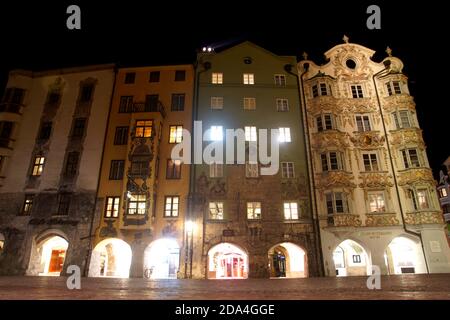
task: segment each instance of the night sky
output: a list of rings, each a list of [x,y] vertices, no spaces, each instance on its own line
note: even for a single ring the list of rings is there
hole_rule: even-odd
[[[95,1],[15,1],[6,5],[6,0],[0,2],[0,88],[2,93],[9,70],[18,68],[37,70],[101,63],[117,63],[122,66],[193,63],[197,49],[205,45],[212,45],[218,49],[222,46],[249,40],[277,54],[300,56],[305,50],[316,63],[324,63],[323,53],[335,45],[342,43],[343,34],[349,35],[350,40],[376,50],[375,61],[380,61],[385,55],[386,46],[391,46],[394,55],[402,59],[405,65],[404,72],[409,76],[411,93],[415,96],[420,124],[423,130],[429,158],[436,175],[442,163],[450,154],[449,131],[449,104],[446,95],[450,88],[443,75],[450,73],[446,47],[449,37],[448,14],[439,2],[423,1],[416,4],[409,1],[382,2],[378,1],[245,1],[157,1],[153,0],[125,1]],[[68,30],[66,26],[66,8],[72,4],[80,5],[82,13],[82,30]],[[381,9],[381,30],[369,30],[366,26],[367,15],[366,10],[369,4],[378,4]]]

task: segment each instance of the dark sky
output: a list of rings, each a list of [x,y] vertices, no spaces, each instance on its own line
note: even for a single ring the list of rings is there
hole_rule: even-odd
[[[119,1],[51,1],[10,2],[0,1],[0,88],[4,88],[8,71],[17,68],[39,70],[60,67],[113,62],[128,65],[192,63],[198,47],[211,44],[218,46],[244,40],[250,40],[277,54],[300,56],[304,50],[318,63],[323,62],[323,53],[334,45],[341,43],[343,34],[347,34],[351,41],[367,46],[377,51],[374,60],[379,61],[385,56],[384,49],[389,45],[393,50],[393,54],[403,60],[405,67],[404,72],[409,76],[411,93],[415,96],[420,124],[424,131],[430,162],[435,172],[450,154],[449,141],[449,107],[445,94],[449,91],[448,82],[442,77],[450,72],[445,49],[449,38],[448,15],[440,2],[422,1],[418,2],[406,1],[316,1],[312,0],[282,1],[215,1],[135,0]],[[71,4],[79,4],[82,12],[82,29],[78,31],[66,29],[66,8]],[[381,30],[369,30],[366,26],[367,15],[366,10],[369,4],[378,4],[381,9]]]

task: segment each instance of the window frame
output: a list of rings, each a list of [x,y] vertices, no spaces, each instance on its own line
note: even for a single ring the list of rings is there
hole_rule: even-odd
[[[287,179],[295,178],[295,163],[293,162],[286,161],[281,163],[282,178]]]
[[[354,84],[350,85],[350,91],[353,99],[361,99],[365,97],[363,86],[362,84]]]
[[[213,72],[211,76],[211,83],[214,84],[223,84],[223,73],[221,72]]]
[[[168,143],[171,144],[178,144],[182,142],[183,140],[183,126],[181,125],[170,125],[169,128],[169,138]],[[172,129],[175,129],[174,133],[172,130]],[[175,134],[173,136],[172,132],[173,133]]]
[[[130,195],[127,202],[127,207],[126,214],[132,216],[142,216],[146,214],[147,214],[148,209],[147,200],[147,195],[144,193],[130,193]],[[138,205],[140,204],[144,203],[143,213],[139,213],[141,209],[143,208]],[[135,208],[131,208],[130,204],[134,204],[135,203],[136,204]],[[130,213],[131,209],[136,211],[134,213]],[[136,197],[136,200],[132,200],[132,197]],[[142,201],[141,197],[145,197]]]
[[[118,218],[120,214],[120,196],[107,196],[105,201],[104,218],[111,219]],[[109,201],[111,198],[112,202],[110,205]],[[110,216],[109,214],[108,216],[108,212],[111,212]],[[109,209],[109,207],[111,204],[111,209]],[[117,199],[117,204],[116,202]],[[116,208],[117,205],[117,210]]]
[[[223,221],[225,216],[224,203],[223,201],[210,201],[208,205],[208,220],[221,221]],[[216,214],[214,216],[211,211],[213,209],[218,209]],[[213,203],[215,206],[215,208],[210,207]]]
[[[124,172],[125,160],[111,160],[110,164],[109,179],[107,180],[122,180],[124,175]],[[116,171],[113,170],[113,166],[116,165],[114,168],[117,172],[114,176],[114,173]]]
[[[248,201],[246,206],[247,210],[246,209],[247,215],[247,220],[261,220],[262,214],[261,202],[255,201]],[[259,208],[259,217],[258,214],[256,211],[258,211]],[[250,213],[249,211],[250,209]]]
[[[166,166],[166,179],[169,180],[177,180],[181,179],[181,168],[182,164],[181,160],[177,159],[167,159]],[[179,168],[177,171],[177,167]]]
[[[37,177],[41,176],[44,169],[45,164],[46,160],[46,157],[42,155],[35,155],[33,161],[31,176]],[[39,160],[39,161],[36,160],[40,159]]]
[[[300,209],[299,205],[297,201],[292,201],[286,200],[284,201],[283,202],[283,215],[284,221],[296,221],[300,219],[301,215]],[[293,216],[293,209],[294,209],[292,205],[294,205],[295,203],[295,208],[297,217],[295,219]],[[289,213],[289,218],[287,217],[287,213]],[[288,206],[288,207],[286,206],[287,204]]]
[[[243,84],[246,85],[254,85],[255,83],[255,77],[254,73],[243,73]]]
[[[358,132],[367,132],[372,131],[372,127],[370,115],[368,114],[356,114],[355,116],[356,128]]]
[[[178,218],[180,213],[180,196],[178,195],[168,195],[164,197],[164,204],[163,217],[166,218]],[[170,204],[170,208],[167,207],[168,204]],[[173,208],[176,203],[176,209]],[[177,203],[174,202],[175,198],[177,201]],[[168,203],[169,198],[170,199],[170,203]],[[174,213],[176,210],[176,216]],[[169,213],[169,214],[166,213],[170,212]]]

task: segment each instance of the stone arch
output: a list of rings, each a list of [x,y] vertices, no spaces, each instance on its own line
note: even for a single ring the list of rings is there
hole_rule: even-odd
[[[268,263],[270,271],[270,277],[275,278],[302,278],[308,276],[308,271],[307,251],[301,246],[292,242],[282,242],[271,247],[268,251]]]
[[[370,266],[371,266],[370,259],[365,246],[358,241],[348,238],[338,244],[335,248],[332,253],[332,260],[334,264],[336,272],[336,276],[361,276],[370,275],[371,271]]]
[[[385,250],[384,256],[387,269],[389,274],[419,273],[427,273],[425,260],[424,258],[420,239],[407,234],[401,234],[391,240]]]
[[[144,252],[144,277],[150,279],[177,279],[180,266],[180,246],[175,238],[161,238],[150,243],[146,248]]]
[[[92,252],[90,263],[88,277],[107,277],[128,278],[129,276],[132,257],[132,250],[129,244],[122,239],[114,238],[108,238],[101,241],[97,244]]]
[[[215,245],[214,245],[208,250],[207,265],[207,279],[244,279],[248,278],[249,258],[247,250],[239,245],[229,242],[221,242]]]

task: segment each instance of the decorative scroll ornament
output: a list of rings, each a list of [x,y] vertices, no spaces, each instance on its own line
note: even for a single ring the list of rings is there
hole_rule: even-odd
[[[358,215],[348,214],[334,214],[333,217],[334,226],[337,227],[357,227],[361,226],[362,223],[360,218]]]
[[[419,183],[425,183],[434,185],[434,180],[431,169],[427,168],[419,168],[421,169],[416,169],[408,170],[399,174],[398,184],[401,186],[409,185],[413,185]]]
[[[367,148],[377,148],[383,146],[385,142],[385,137],[380,135],[378,132],[373,131],[369,131],[367,132],[357,133],[352,137],[350,137],[351,142],[353,143],[355,147],[364,149]]]
[[[334,172],[330,172],[323,174],[320,175],[317,181],[318,181],[317,187],[320,189],[325,189],[333,187],[352,188],[356,188],[356,184],[352,182],[353,178],[353,175],[343,171],[336,171]]]
[[[366,226],[370,227],[387,226],[392,226],[399,225],[399,221],[396,217],[395,214],[369,214],[371,215],[367,215],[366,222]]]
[[[407,213],[405,219],[406,224],[416,225],[423,224],[443,224],[443,218],[441,212],[416,212],[414,213]]]
[[[331,131],[327,131],[316,133],[313,138],[312,147],[317,150],[322,150],[328,147],[337,148],[342,150],[349,147],[348,134],[343,132],[333,130]]]
[[[380,188],[393,187],[393,183],[391,181],[392,177],[393,176],[384,174],[376,173],[368,173],[370,174],[366,174],[359,176],[359,179],[363,181],[359,184],[360,189],[361,188]]]

